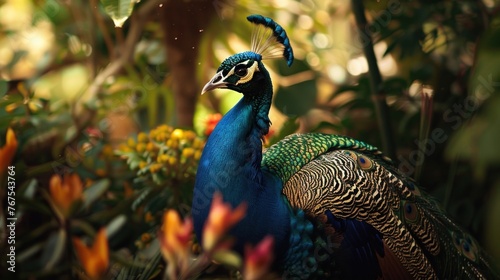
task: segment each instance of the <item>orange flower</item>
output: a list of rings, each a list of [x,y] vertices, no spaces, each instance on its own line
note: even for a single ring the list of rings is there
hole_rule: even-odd
[[[13,130],[10,127],[7,129],[5,145],[4,146],[0,148],[0,172],[4,172],[11,163],[12,160],[16,152],[18,146],[18,142],[15,135]]]
[[[170,279],[174,279],[178,278],[177,276],[185,272],[189,269],[189,265],[190,251],[189,252],[191,238],[193,227],[193,222],[189,218],[182,222],[180,215],[174,210],[169,210],[164,214],[162,227],[158,234],[159,242],[160,240],[161,251],[167,263],[167,273]]]
[[[95,238],[94,243],[91,247],[86,246],[81,239],[77,238],[73,238],[73,244],[76,251],[77,256],[81,263],[86,274],[92,279],[98,279],[103,278],[106,272],[109,265],[109,250],[108,241],[106,236],[106,232],[103,227],[97,234]]]
[[[147,223],[153,222],[155,219],[151,212],[149,211],[145,213],[144,217],[144,221]]]
[[[212,132],[219,121],[221,120],[222,116],[220,113],[215,113],[217,114],[210,114],[207,118],[205,122],[206,126],[204,134],[206,135],[204,136],[209,136]]]
[[[245,217],[247,205],[243,203],[233,210],[229,203],[224,203],[220,193],[215,193],[213,199],[208,218],[203,230],[203,249],[208,251],[214,248],[229,229]]]
[[[272,236],[267,236],[253,248],[249,247],[245,247],[245,255],[244,280],[250,280],[261,279],[268,271],[271,264],[273,260],[273,250],[274,240]]]
[[[74,202],[82,198],[83,186],[82,182],[77,174],[65,174],[62,180],[60,176],[56,175],[53,175],[50,180],[50,194],[52,198],[55,205],[62,214],[66,217],[70,214],[71,206]]]

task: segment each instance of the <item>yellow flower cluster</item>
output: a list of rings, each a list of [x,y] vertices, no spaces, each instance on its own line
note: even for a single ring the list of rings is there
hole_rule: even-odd
[[[123,144],[119,149],[119,153],[128,160],[129,166],[133,169],[138,168],[138,175],[152,175],[154,180],[160,183],[164,180],[173,179],[183,180],[194,176],[204,145],[204,140],[200,138],[192,131],[175,128],[165,125],[160,125],[148,133],[140,132],[136,138],[129,138],[126,144]]]

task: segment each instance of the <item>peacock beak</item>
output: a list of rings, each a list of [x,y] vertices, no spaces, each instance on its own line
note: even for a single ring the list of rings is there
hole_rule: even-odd
[[[224,82],[224,77],[222,73],[222,71],[221,71],[214,75],[214,76],[203,88],[201,93],[202,95],[206,92],[210,91],[214,89],[221,88],[227,88],[227,82]]]

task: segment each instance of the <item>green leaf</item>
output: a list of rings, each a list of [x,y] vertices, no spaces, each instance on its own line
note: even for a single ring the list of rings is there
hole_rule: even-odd
[[[393,77],[386,79],[383,83],[384,92],[387,94],[394,95],[401,95],[402,92],[408,88],[408,84],[407,80],[401,77]]]
[[[76,126],[71,126],[67,128],[64,133],[64,140],[67,141],[71,139],[75,139],[73,138],[79,133]]]
[[[33,199],[35,194],[38,187],[38,181],[35,179],[31,179],[24,186],[23,184],[22,190],[24,197],[28,199]]]
[[[3,80],[0,80],[0,97],[2,97],[7,93],[8,89],[8,85],[7,81]]]
[[[140,192],[136,197],[131,206],[131,209],[134,211],[144,203],[148,197],[148,196],[151,192],[152,191],[151,188],[143,188]]]
[[[16,256],[16,261],[23,262],[27,260],[31,257],[35,255],[37,253],[42,249],[45,242],[44,241],[46,240],[42,239],[41,238],[42,242],[36,243],[36,244],[25,249],[20,253]]]
[[[290,117],[296,117],[304,115],[316,105],[317,86],[315,80],[310,80],[302,82],[286,87],[280,87],[277,92],[274,99],[275,105],[282,113]]]
[[[353,85],[340,85],[330,98],[330,101],[334,99],[339,94],[345,93],[347,92],[351,92],[351,91],[356,93],[356,98],[359,99],[363,99],[367,100],[371,102],[371,91],[370,80],[368,76],[364,75],[359,77],[357,84]]]
[[[242,262],[241,257],[236,252],[227,250],[219,250],[214,253],[213,258],[214,261],[222,263],[233,267],[238,268],[241,266]]]
[[[108,239],[114,235],[125,223],[127,219],[125,215],[124,214],[120,214],[122,215],[119,215],[110,222],[106,227],[106,231]]]
[[[359,90],[359,85],[340,85],[334,93],[330,98],[330,100],[331,100],[337,96],[335,95],[342,93],[351,91],[355,91]]]
[[[41,192],[42,197],[44,197],[49,204],[50,206],[53,210],[55,215],[56,215],[57,219],[61,221],[64,220],[64,216],[59,209],[55,204],[50,195],[45,189],[42,189]]]
[[[55,267],[63,254],[67,237],[65,232],[62,228],[57,231],[51,234],[47,240],[43,249],[42,254],[40,259],[45,271],[49,271]]]
[[[142,159],[143,158],[134,151],[130,152],[128,152],[116,151],[115,154],[126,158],[126,161],[129,166],[130,170],[134,170],[139,167],[139,164]]]
[[[452,160],[456,158],[469,161],[478,179],[482,179],[488,168],[498,165],[500,162],[500,152],[497,148],[500,135],[500,115],[498,108],[500,105],[500,98],[495,95],[487,100],[479,112],[472,119],[464,118],[458,113],[448,114],[448,119],[453,120],[458,129],[451,137],[445,153],[448,159]],[[461,105],[465,113],[475,112],[469,107],[468,111],[467,99]]]
[[[323,130],[334,129],[332,130],[340,131],[343,129],[342,125],[334,124],[329,122],[323,121],[322,121],[313,129],[311,130],[314,132],[320,132]]]
[[[284,60],[281,60],[276,64],[278,72],[281,76],[289,76],[303,72],[310,71],[312,70],[309,64],[304,60],[300,60],[296,59],[293,64],[293,67],[288,67],[286,63],[284,63]]]
[[[21,59],[21,58],[25,57],[28,53],[28,52],[24,50],[19,50],[21,51],[15,51],[13,56],[10,62],[7,64],[6,69],[8,69],[10,71],[12,70],[16,63],[17,64]]]
[[[92,204],[95,200],[99,198],[108,188],[110,184],[110,180],[108,179],[104,179],[96,182],[85,190],[84,193],[84,202],[83,204],[85,208]]]
[[[141,278],[139,278],[139,280],[143,280],[156,279],[159,274],[162,271],[160,266],[159,265],[162,258],[161,251],[157,250],[153,258],[151,258],[151,259],[147,265],[145,270],[141,273]]]
[[[159,265],[161,260],[162,260],[162,256],[157,239],[150,246],[136,255],[132,264],[116,254],[117,253],[112,253],[112,257],[114,261],[123,265],[119,273],[114,279],[119,280],[135,279],[140,280],[157,279],[159,274],[162,270],[162,265]]]
[[[136,1],[134,0],[101,0],[105,11],[112,19],[116,27],[122,27],[125,21],[128,19],[132,12]]]
[[[93,227],[89,222],[82,220],[76,219],[72,219],[71,225],[73,230],[77,229],[75,230],[81,231],[90,236],[92,236],[96,234],[96,233]]]

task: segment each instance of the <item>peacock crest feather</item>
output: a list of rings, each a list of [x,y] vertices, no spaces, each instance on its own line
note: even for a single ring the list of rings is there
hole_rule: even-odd
[[[246,18],[249,21],[256,24],[251,38],[251,51],[261,55],[262,59],[272,59],[284,57],[286,59],[288,67],[292,65],[294,59],[293,52],[291,45],[285,30],[278,24],[271,19],[258,15],[251,15]]]
[[[269,131],[270,121],[268,116],[273,94],[272,82],[262,60],[284,57],[289,67],[294,59],[291,45],[284,29],[273,20],[259,15],[253,15],[246,18],[256,26],[252,37],[251,50],[233,55],[222,62],[215,75],[203,88],[202,93],[217,88],[225,88],[242,93],[243,97],[220,121],[208,139],[201,157],[196,178],[192,209],[195,230],[199,239],[203,239],[202,228],[208,216],[209,206],[215,192],[220,192],[233,207],[245,202],[248,206],[246,217],[230,232],[235,238],[235,250],[241,252],[246,244],[255,244],[270,234],[275,240],[275,261],[273,268],[286,279],[499,279],[498,275],[491,268],[486,255],[474,239],[448,218],[436,202],[419,187],[417,183],[397,169],[376,147],[348,137],[316,133],[291,135],[262,152],[262,137]]]

